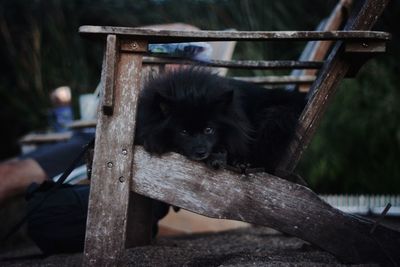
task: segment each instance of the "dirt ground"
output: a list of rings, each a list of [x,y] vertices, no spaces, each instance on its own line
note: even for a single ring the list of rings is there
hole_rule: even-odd
[[[331,255],[316,248],[296,238],[283,235],[268,228],[260,227],[251,227],[216,233],[187,235],[175,237],[164,237],[157,239],[152,246],[139,247],[126,250],[123,260],[123,266],[243,266],[346,266]],[[80,266],[82,254],[70,254],[56,255],[45,258],[38,256],[39,250],[32,246],[6,252],[0,253],[0,266]]]

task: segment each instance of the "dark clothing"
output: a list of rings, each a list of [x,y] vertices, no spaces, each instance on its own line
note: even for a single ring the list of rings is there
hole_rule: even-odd
[[[72,185],[64,184],[53,192],[49,193],[49,189],[55,185],[52,181],[47,181],[37,191],[38,185],[32,184],[28,189],[27,195],[28,205],[28,214],[32,214],[28,217],[28,234],[41,250],[45,254],[49,255],[53,254],[62,253],[82,252],[84,247],[85,234],[87,213],[88,209],[89,189],[89,185]],[[53,144],[43,145],[34,151],[24,155],[19,159],[25,159],[30,158],[36,160],[46,173],[48,177],[53,177],[64,172],[82,150],[84,145],[88,144],[94,136],[94,132],[76,132],[69,141]],[[152,225],[153,237],[157,234],[158,227],[157,222],[168,213],[169,206],[161,202],[153,200],[153,221]],[[82,159],[80,165],[85,164],[84,159]]]
[[[66,167],[72,162],[83,148],[83,146],[90,142],[94,136],[94,132],[75,132],[72,137],[68,140],[64,142],[60,142],[55,144],[48,144],[42,145],[35,150],[26,154],[20,156],[20,159],[26,159],[31,158],[38,162],[38,163],[47,175],[47,176],[51,178],[65,171]],[[85,163],[83,159],[80,165],[82,165]]]
[[[44,254],[48,255],[62,253],[82,252],[84,247],[85,234],[87,213],[88,209],[89,189],[89,185],[64,185],[53,193],[47,196],[46,200],[42,202],[44,195],[49,191],[37,192],[28,200],[28,212],[33,211],[28,220],[28,234]],[[153,221],[152,225],[153,231],[153,238],[157,233],[158,228],[157,224],[160,219],[166,216],[169,210],[169,206],[161,202],[153,200]]]

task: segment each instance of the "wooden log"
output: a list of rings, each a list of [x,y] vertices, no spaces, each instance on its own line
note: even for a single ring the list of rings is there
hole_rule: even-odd
[[[265,61],[263,60],[232,60],[228,61],[220,60],[211,60],[206,62],[202,61],[198,61],[187,59],[178,58],[156,57],[147,57],[143,59],[145,64],[174,64],[195,65],[211,67],[220,67],[234,69],[319,69],[323,64],[323,62],[317,61],[302,61],[280,60]]]
[[[335,45],[316,80],[311,87],[311,97],[301,115],[297,126],[295,135],[288,148],[286,155],[277,168],[289,171],[293,171],[297,165],[303,153],[308,146],[319,124],[328,105],[333,98],[340,82],[347,74],[353,62],[347,58],[344,52],[344,45],[341,41]],[[387,4],[389,0],[365,0],[359,10],[355,9],[354,15],[350,17],[348,22],[345,27],[345,30],[370,30],[380,16]],[[358,62],[353,63],[358,64]]]
[[[380,40],[386,40],[390,39],[390,34],[382,32],[370,31],[310,31],[183,31],[161,30],[106,26],[98,26],[84,25],[79,28],[79,32],[87,36],[104,36],[110,34],[120,35],[125,38],[140,39],[146,40],[150,43],[207,41],[249,41],[254,40],[258,41],[275,40],[309,41],[310,40],[353,40],[360,39],[365,40],[369,39]]]
[[[100,111],[96,130],[95,151],[94,156],[88,214],[86,236],[83,264],[87,266],[115,266],[118,262],[125,247],[128,206],[130,183],[132,175],[133,147],[135,128],[135,115],[141,75],[141,65],[142,55],[135,53],[121,53],[117,58],[114,92],[113,112],[112,117],[101,112]],[[107,75],[104,71],[110,69],[106,66],[103,70],[102,77],[103,82]]]
[[[343,261],[357,263],[365,263],[376,262],[384,264],[395,262],[400,265],[400,233],[382,226],[378,226],[373,234],[369,233],[375,223],[368,220],[346,214],[332,207],[323,201],[309,189],[303,186],[289,182],[266,173],[252,174],[246,176],[233,173],[225,170],[215,171],[209,169],[202,163],[197,163],[186,159],[182,155],[171,153],[162,157],[151,155],[144,151],[142,147],[135,147],[135,161],[134,170],[135,176],[131,184],[133,191],[209,217],[238,220],[261,225],[265,225],[305,240],[333,254]]]

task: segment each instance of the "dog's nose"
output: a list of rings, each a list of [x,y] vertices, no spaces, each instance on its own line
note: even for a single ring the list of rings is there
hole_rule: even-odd
[[[206,148],[196,148],[195,153],[196,157],[201,158],[205,157],[207,153],[207,152]]]

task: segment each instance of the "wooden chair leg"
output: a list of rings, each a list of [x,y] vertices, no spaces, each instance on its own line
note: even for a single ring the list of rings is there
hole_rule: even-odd
[[[131,50],[126,48],[126,44],[120,43],[115,35],[108,35],[105,59],[105,66],[102,73],[102,78],[104,82],[104,92],[102,106],[102,111],[99,115],[96,131],[95,149],[90,194],[83,264],[87,266],[115,266],[121,258],[125,246],[128,211],[130,195],[130,184],[132,172],[136,111],[136,107],[141,77],[142,55],[135,52],[143,52],[148,45],[136,41]],[[130,199],[135,201],[135,197]]]
[[[127,223],[126,248],[137,246],[141,246],[150,244],[152,239],[152,228],[153,218],[152,214],[153,208],[153,203],[152,199],[146,197],[130,191],[129,202],[128,219]]]

